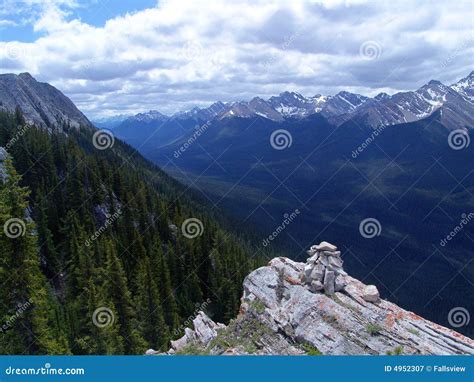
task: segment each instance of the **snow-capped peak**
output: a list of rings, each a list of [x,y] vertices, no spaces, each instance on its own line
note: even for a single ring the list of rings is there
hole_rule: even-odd
[[[451,85],[451,88],[460,94],[472,103],[474,103],[474,71],[472,71],[468,76],[462,79],[456,83]]]

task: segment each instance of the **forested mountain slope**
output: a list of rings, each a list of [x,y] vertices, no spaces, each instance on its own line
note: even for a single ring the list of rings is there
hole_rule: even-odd
[[[239,306],[242,280],[258,263],[248,245],[223,228],[192,199],[186,196],[185,189],[157,168],[146,161],[134,150],[117,140],[108,148],[100,147],[92,129],[63,127],[64,133],[51,133],[44,129],[27,125],[18,110],[16,114],[0,113],[0,147],[8,147],[8,153],[2,149],[2,180],[0,186],[0,246],[1,321],[0,352],[5,354],[140,354],[148,348],[167,348],[170,338],[181,336],[186,319],[204,304],[216,319],[225,321],[234,316]]]

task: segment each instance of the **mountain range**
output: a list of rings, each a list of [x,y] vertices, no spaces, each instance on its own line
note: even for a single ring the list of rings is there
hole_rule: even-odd
[[[108,117],[98,118],[92,122],[99,128],[116,129],[117,136],[127,139],[142,141],[141,137],[153,135],[160,140],[160,145],[168,144],[188,132],[197,125],[213,120],[236,117],[243,118],[261,117],[276,122],[282,122],[289,118],[300,119],[315,114],[323,115],[333,125],[338,126],[350,120],[373,128],[417,121],[432,115],[435,111],[440,110],[443,123],[450,130],[462,128],[469,129],[474,125],[474,71],[467,76],[449,86],[433,80],[414,91],[396,93],[392,95],[381,93],[372,98],[358,94],[342,91],[333,96],[316,95],[309,98],[295,92],[284,92],[267,100],[257,97],[249,101],[229,102],[225,103],[219,101],[206,108],[196,107],[188,111],[178,112],[170,116],[165,115],[156,110],[141,113],[131,116],[124,114]],[[84,114],[77,109],[71,101],[55,88],[46,83],[37,82],[29,73],[0,75],[0,110],[11,110],[18,106],[28,121],[48,127],[53,127],[65,123],[74,127],[91,124]]]
[[[169,116],[162,114],[155,110],[131,116],[118,125],[118,135],[127,136],[132,133],[127,129],[137,129],[141,126],[160,128],[167,123],[173,123],[194,120],[197,124],[216,119],[221,119],[235,117],[245,118],[260,117],[274,121],[281,122],[289,118],[302,118],[319,113],[336,126],[350,120],[376,128],[384,126],[417,121],[427,117],[438,110],[443,110],[442,119],[448,129],[471,128],[474,124],[474,104],[473,87],[474,71],[467,76],[451,86],[445,85],[438,81],[433,80],[415,91],[401,92],[391,95],[381,93],[372,98],[358,94],[342,91],[333,96],[316,95],[312,97],[307,97],[295,92],[284,92],[267,100],[257,97],[249,101],[244,101],[223,103],[219,101],[206,108],[195,107],[189,111],[179,112]]]

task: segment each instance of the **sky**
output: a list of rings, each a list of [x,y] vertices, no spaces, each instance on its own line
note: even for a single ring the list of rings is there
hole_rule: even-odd
[[[416,89],[434,78],[450,85],[473,71],[474,47],[474,1],[361,1],[306,1],[174,0],[162,1],[140,0],[0,0],[0,73],[30,72],[37,80],[51,83],[70,97],[89,118],[138,113],[153,109],[168,114],[198,106],[206,106],[217,100],[225,101],[248,100],[256,96],[267,98],[285,91],[297,91],[306,96],[318,94],[329,95],[345,90],[373,96],[381,92],[391,93]]]

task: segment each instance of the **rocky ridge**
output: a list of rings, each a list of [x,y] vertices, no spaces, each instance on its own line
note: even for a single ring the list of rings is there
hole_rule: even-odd
[[[4,182],[7,176],[5,165],[5,161],[7,158],[8,154],[6,150],[2,147],[0,147],[0,181]]]
[[[308,250],[309,258],[305,264],[281,257],[271,260],[267,265],[254,271],[246,277],[239,315],[226,326],[212,321],[203,311],[193,321],[194,329],[187,328],[183,337],[171,343],[171,349],[166,354],[216,354],[229,355],[252,354],[282,354],[295,355],[310,354],[345,355],[368,354],[434,354],[438,355],[459,354],[474,354],[474,341],[450,329],[429,321],[390,302],[380,298],[377,288],[373,285],[366,285],[344,272],[340,251],[331,243],[324,242]],[[158,354],[151,349],[146,354]]]
[[[79,111],[72,101],[57,89],[49,84],[36,81],[29,73],[22,73],[18,75],[14,74],[0,74],[0,110],[5,110],[10,112],[14,112],[16,108],[20,108],[27,122],[36,124],[44,128],[52,129],[55,128],[60,128],[64,125],[74,128],[78,128],[81,126],[91,127],[92,125],[85,115]]]
[[[332,96],[317,95],[310,97],[306,97],[296,92],[283,92],[266,100],[256,97],[249,101],[241,101],[225,103],[218,102],[207,108],[200,108],[196,107],[187,112],[180,112],[165,118],[172,119],[193,119],[199,123],[217,119],[231,118],[235,117],[244,118],[260,117],[277,122],[281,122],[288,118],[303,118],[318,113],[337,126],[349,121],[375,128],[418,121],[440,110],[442,123],[449,129],[471,129],[474,125],[474,89],[473,85],[474,77],[474,71],[467,76],[450,86],[445,85],[438,81],[433,80],[414,91],[399,92],[392,95],[382,93],[372,98],[346,91],[342,91]],[[129,118],[128,123],[140,119],[143,113]],[[157,118],[151,114],[151,118],[164,119],[161,113]]]

